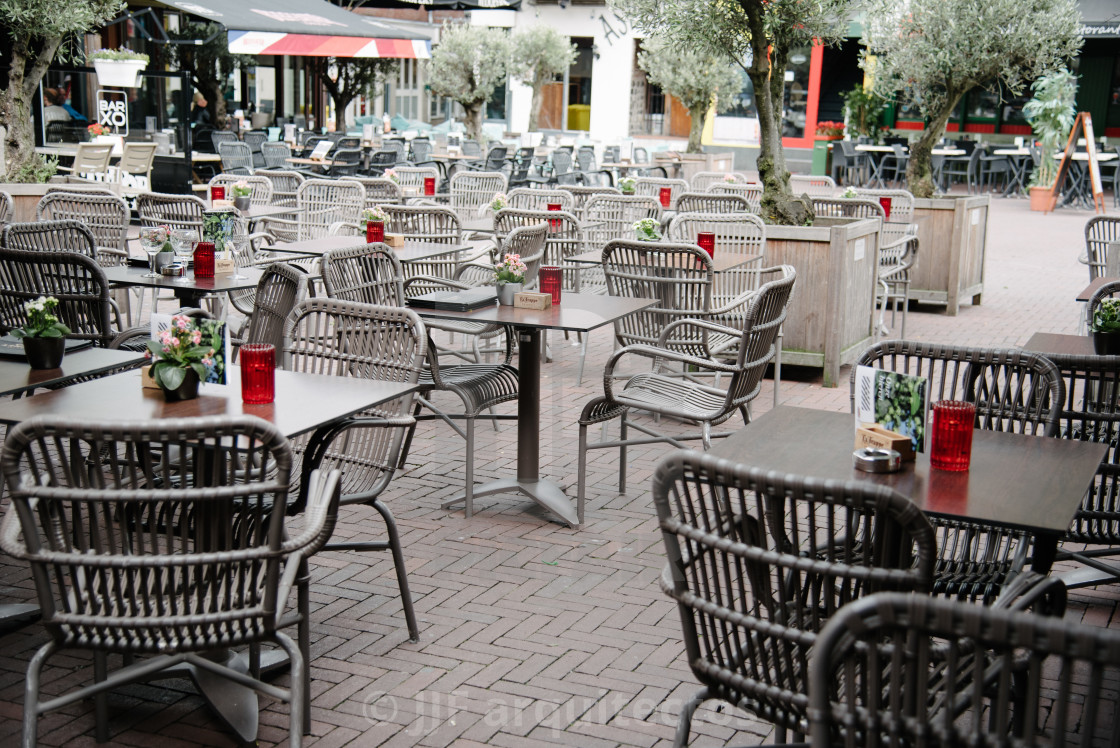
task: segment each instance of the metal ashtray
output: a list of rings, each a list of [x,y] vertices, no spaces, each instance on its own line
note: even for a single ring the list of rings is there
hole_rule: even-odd
[[[179,263],[172,263],[162,267],[160,271],[163,276],[180,277],[184,276],[186,271],[186,265]]]
[[[853,454],[854,467],[859,470],[872,473],[890,473],[900,470],[902,462],[901,455],[898,451],[867,447],[855,450]]]

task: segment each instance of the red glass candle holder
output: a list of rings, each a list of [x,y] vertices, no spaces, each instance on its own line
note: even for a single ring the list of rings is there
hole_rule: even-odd
[[[879,198],[879,202],[885,214],[885,219],[889,221],[891,216],[892,201],[892,197],[881,196]]]
[[[662,187],[659,191],[659,197],[661,206],[666,209],[670,208],[672,192],[670,187]]]
[[[697,237],[697,245],[709,254],[709,256],[714,258],[715,244],[715,234],[712,232],[698,232]]]
[[[967,402],[944,400],[932,404],[933,417],[930,462],[932,468],[950,471],[965,471],[969,469],[975,416],[975,405]]]
[[[550,219],[549,223],[551,230],[559,230],[561,227],[561,221],[558,219]],[[547,210],[552,211],[561,211],[563,206],[559,203],[547,203]]]
[[[242,401],[249,404],[265,404],[274,402],[275,376],[275,347],[271,344],[247,344],[241,346],[238,354],[241,373]]]
[[[539,285],[541,293],[550,293],[552,297],[552,303],[557,306],[561,300],[562,275],[561,268],[557,266],[541,266],[539,270]]]
[[[210,278],[214,277],[215,271],[215,246],[213,242],[198,242],[193,255],[194,269],[194,274],[196,278]]]
[[[383,221],[367,221],[366,228],[366,233],[367,243],[375,243],[384,242],[385,234]]]
[[[212,185],[210,188],[210,196],[211,202],[225,199],[226,195],[225,187],[222,185]]]
[[[427,196],[435,195],[435,191],[436,187],[435,183],[436,181],[434,177],[425,177],[423,183],[424,194]]]

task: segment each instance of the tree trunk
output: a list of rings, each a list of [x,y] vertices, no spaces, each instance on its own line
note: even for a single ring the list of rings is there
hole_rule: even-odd
[[[948,120],[964,92],[962,92],[949,98],[944,109],[938,113],[934,119],[930,121],[919,140],[910,145],[907,169],[907,185],[909,190],[915,197],[930,198],[935,192],[931,164],[931,152],[936,143],[943,137]]]
[[[537,132],[540,112],[543,102],[543,90],[544,82],[540,80],[539,74],[532,85],[532,95],[530,113],[528,127],[528,132]]]
[[[811,222],[813,215],[810,204],[806,199],[793,196],[789,186],[789,174],[785,164],[781,128],[782,115],[781,108],[784,92],[785,55],[776,48],[767,49],[760,20],[758,31],[753,34],[753,62],[747,71],[754,87],[760,127],[760,150],[757,165],[764,189],[761,205],[762,218],[768,223],[783,225],[805,225]],[[768,56],[773,57],[773,70]]]
[[[468,139],[474,140],[484,147],[485,147],[482,137],[482,132],[483,114],[486,101],[463,104],[465,112],[465,126]]]
[[[11,65],[8,75],[8,86],[0,91],[0,121],[6,124],[5,145],[5,180],[10,181],[35,158],[31,103],[38,90],[39,84],[58,48],[60,40],[51,40],[35,53],[31,50],[26,39],[15,39],[10,54]]]
[[[337,132],[345,132],[346,128],[345,115],[345,110],[354,97],[352,96],[344,99],[341,96],[337,97],[333,97],[335,108],[335,128]]]
[[[698,153],[702,152],[701,145],[701,139],[706,115],[707,111],[707,107],[698,107],[689,110],[691,122],[689,138],[686,152],[691,153]]]

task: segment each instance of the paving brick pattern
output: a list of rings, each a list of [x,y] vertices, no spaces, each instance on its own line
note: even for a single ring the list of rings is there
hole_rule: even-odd
[[[390,561],[385,554],[325,553],[314,559],[312,597],[312,734],[307,742],[316,746],[669,746],[680,706],[698,687],[684,660],[678,613],[657,587],[664,556],[649,494],[649,477],[666,446],[630,448],[627,494],[618,494],[615,453],[606,449],[591,453],[587,523],[580,532],[558,525],[533,505],[511,495],[478,499],[473,519],[439,507],[461,487],[463,443],[439,423],[421,425],[406,472],[396,478],[386,497],[402,531],[411,585],[421,629],[420,643],[409,643]],[[1024,200],[994,200],[983,301],[951,319],[935,306],[911,310],[908,325],[911,338],[943,342],[1009,346],[1024,343],[1034,331],[1075,332],[1080,309],[1073,299],[1088,279],[1085,266],[1076,262],[1088,213],[1066,210],[1047,216],[1030,213]],[[178,748],[233,745],[234,741],[183,681],[125,688],[111,695],[112,745]],[[578,346],[556,333],[552,340],[554,363],[543,365],[542,475],[575,489],[577,418],[581,405],[601,389],[599,373],[612,345],[609,330],[593,333],[583,383],[577,386]],[[0,745],[14,745],[18,737],[25,663],[46,637],[35,624],[0,637]],[[774,738],[770,726],[713,704],[696,713],[692,745],[756,744]],[[92,704],[78,703],[40,719],[42,746],[93,746]],[[818,372],[786,367],[781,397],[786,404],[847,411],[847,388],[823,389]],[[485,424],[478,427],[478,481],[509,473],[515,467],[515,430],[508,422],[497,431]],[[1115,586],[1072,594],[1068,618],[1109,627],[1117,615]],[[56,656],[43,674],[43,694],[54,694],[90,678],[90,657],[66,653]],[[0,594],[11,601],[32,598],[27,571],[9,559],[0,559]],[[286,706],[263,699],[259,745],[285,743]],[[380,527],[372,510],[347,508],[336,532],[339,537],[376,535]],[[757,414],[770,409],[772,389],[769,380],[753,408]]]

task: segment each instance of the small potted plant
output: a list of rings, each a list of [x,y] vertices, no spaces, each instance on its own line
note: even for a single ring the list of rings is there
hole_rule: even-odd
[[[399,184],[399,176],[395,170],[391,168],[384,170],[382,177],[389,179],[395,183]]]
[[[150,375],[163,392],[166,401],[171,402],[194,399],[198,396],[198,386],[225,364],[222,360],[221,323],[208,325],[208,330],[203,330],[199,323],[184,315],[177,315],[172,318],[170,326],[159,333],[158,340],[148,341],[148,353],[154,360],[149,370]]]
[[[384,242],[385,238],[385,224],[389,219],[388,214],[379,206],[364,210],[362,216],[366,224],[366,235],[367,243]]]
[[[240,211],[244,212],[249,210],[251,203],[252,188],[250,184],[243,180],[239,180],[232,185],[232,190],[234,201],[234,206]]]
[[[124,47],[117,49],[99,49],[89,54],[87,58],[95,68],[99,84],[105,86],[133,88],[138,86],[138,79],[141,72],[147,67],[149,60],[148,55],[135,52]]]
[[[621,192],[625,195],[633,195],[635,191],[635,179],[631,177],[621,177],[618,182],[618,186]]]
[[[840,196],[845,199],[850,199],[859,198],[860,196],[856,189],[852,186],[848,186]]]
[[[660,225],[656,219],[650,218],[645,218],[637,221],[633,224],[637,240],[642,241],[656,242],[661,240]]]
[[[737,183],[738,179],[734,174],[728,173],[723,176],[723,182],[726,184],[733,184]]]
[[[55,369],[60,366],[65,352],[65,337],[71,330],[57,318],[55,311],[59,303],[56,297],[41,297],[25,303],[24,307],[27,314],[27,323],[22,327],[16,328],[11,331],[12,336],[22,340],[25,353],[31,369]]]
[[[817,123],[816,132],[816,140],[840,140],[844,137],[845,126],[843,122],[824,121]]]
[[[499,304],[510,306],[514,304],[514,295],[523,289],[525,279],[524,276],[528,269],[526,264],[522,261],[519,254],[506,254],[501,262],[495,265],[495,279],[497,287]]]
[[[489,205],[489,210],[495,213],[504,208],[507,207],[507,198],[504,192],[499,192],[494,195],[492,200]]]
[[[1090,326],[1095,352],[1099,355],[1120,355],[1120,298],[1106,298],[1094,310]]]

